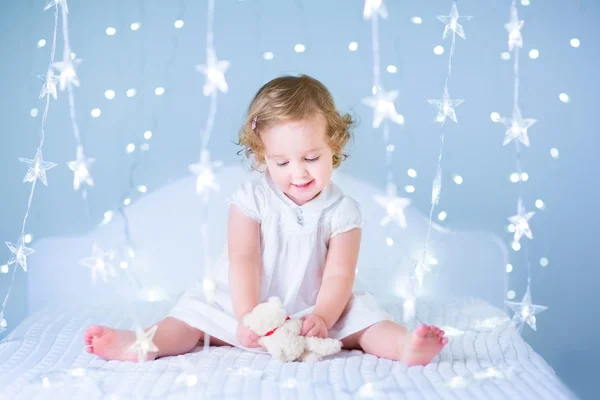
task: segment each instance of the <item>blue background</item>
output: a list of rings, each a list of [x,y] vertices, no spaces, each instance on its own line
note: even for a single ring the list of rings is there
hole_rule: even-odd
[[[209,99],[202,96],[203,77],[194,67],[205,62],[206,2],[178,1],[69,1],[70,47],[83,61],[77,72],[83,86],[75,91],[76,112],[86,152],[97,160],[90,169],[96,183],[89,196],[88,213],[79,193],[72,190],[72,173],[65,164],[74,159],[75,148],[66,92],[50,104],[43,158],[60,165],[48,172],[49,187],[37,185],[26,230],[35,240],[47,236],[80,234],[88,231],[101,221],[105,211],[115,207],[129,186],[128,172],[133,160],[140,161],[133,180],[152,191],[189,173],[186,165],[197,161],[201,130],[207,118]],[[528,244],[532,265],[534,302],[550,308],[538,317],[538,333],[525,329],[524,336],[581,398],[593,398],[592,374],[599,356],[596,333],[599,329],[597,289],[600,276],[596,246],[598,157],[597,106],[599,56],[597,19],[600,15],[600,4],[591,0],[531,0],[531,6],[519,6],[525,44],[520,57],[521,82],[520,103],[524,116],[539,119],[529,131],[532,146],[523,150],[522,164],[529,177],[523,188],[525,207],[533,210],[535,199],[542,199],[547,207],[530,221],[535,239]],[[339,110],[352,111],[360,120],[343,171],[382,187],[387,183],[382,132],[371,128],[372,111],[360,101],[371,93],[372,78],[371,24],[362,20],[363,1],[306,0],[300,1],[216,0],[214,46],[220,59],[232,61],[226,75],[230,93],[219,96],[217,117],[209,147],[214,158],[229,164],[240,162],[234,140],[250,98],[261,85],[277,75],[305,73],[322,80],[334,94]],[[510,116],[513,93],[513,60],[502,60],[500,54],[507,50],[508,0],[458,1],[459,13],[475,17],[464,25],[467,41],[457,38],[449,95],[466,100],[456,111],[460,124],[447,123],[442,198],[439,209],[449,213],[442,225],[455,229],[495,231],[511,245],[506,218],[515,214],[519,188],[508,179],[515,166],[515,146],[502,146],[504,128],[489,119],[492,112]],[[432,123],[436,110],[425,100],[441,96],[447,67],[450,39],[442,40],[443,24],[434,17],[450,13],[451,1],[386,1],[390,17],[380,22],[381,75],[384,87],[401,91],[395,106],[405,119],[405,126],[393,126],[392,141],[396,146],[394,170],[398,187],[414,183],[413,204],[427,214],[439,143],[439,126]],[[1,79],[0,102],[0,240],[17,242],[31,184],[21,183],[27,169],[17,157],[33,158],[38,143],[44,100],[38,100],[41,83],[36,76],[47,72],[52,38],[53,11],[43,11],[44,1],[4,1],[0,18]],[[24,274],[19,270],[5,315],[11,329],[27,314]],[[510,252],[514,269],[508,280],[518,299],[524,294],[526,276],[523,252]],[[153,131],[148,153],[126,154],[127,143],[142,143],[144,130]],[[11,275],[0,274],[0,295],[6,294]],[[10,258],[8,248],[0,246],[0,265]],[[62,39],[59,28],[56,60],[62,60]],[[450,183],[454,173],[464,177],[462,186]],[[527,55],[530,49],[539,49],[540,57],[534,60]],[[571,96],[570,104],[559,101],[561,91]],[[416,180],[405,174],[409,167],[419,172]],[[432,50],[440,44],[447,50],[439,57]],[[580,48],[570,47],[570,38],[580,38]],[[110,88],[117,93],[112,101],[103,95]],[[138,94],[131,98],[124,96],[127,89],[135,88]],[[92,119],[90,111],[100,107],[102,116]],[[558,160],[550,156],[551,147],[561,151]],[[539,266],[541,256],[550,259],[547,268]],[[305,44],[306,52],[294,52],[297,43]],[[165,87],[164,96],[155,96],[155,87]],[[117,28],[114,37],[104,33],[109,26]],[[134,21],[143,24],[137,32],[129,28]],[[186,23],[180,30],[173,26],[178,18]],[[262,58],[266,51],[274,52],[273,61]],[[384,70],[391,63],[398,68],[395,74]],[[421,16],[423,24],[411,23],[412,16]],[[358,51],[349,51],[348,44],[357,41]],[[29,116],[32,108],[40,109],[37,117]],[[48,42],[43,48],[36,46],[40,38]]]

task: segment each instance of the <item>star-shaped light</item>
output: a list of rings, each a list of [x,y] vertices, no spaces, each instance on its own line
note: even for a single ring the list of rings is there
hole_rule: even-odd
[[[228,85],[225,78],[225,73],[230,65],[230,61],[218,60],[213,49],[209,48],[207,51],[207,60],[206,64],[196,66],[196,70],[204,74],[205,76],[205,83],[203,89],[203,95],[208,96],[217,91],[217,90],[223,93],[227,93],[228,89]]]
[[[518,203],[518,212],[516,216],[509,217],[509,221],[515,226],[514,239],[515,242],[519,242],[523,235],[530,239],[534,239],[529,225],[529,221],[533,216],[536,212],[527,212],[523,205],[522,199],[519,198]]]
[[[455,108],[462,104],[465,100],[457,99],[450,99],[447,86],[445,86],[443,96],[441,100],[437,99],[432,99],[428,100],[428,103],[437,107],[438,107],[438,113],[434,121],[435,122],[439,122],[443,125],[447,117],[451,119],[456,123],[458,122],[454,108]]]
[[[84,259],[80,261],[80,264],[91,269],[92,279],[92,283],[96,284],[96,276],[100,275],[102,279],[105,283],[108,282],[108,277],[114,278],[117,276],[115,267],[111,263],[111,261],[114,257],[114,251],[105,252],[94,242],[92,250],[92,256]]]
[[[71,84],[78,87],[80,86],[80,82],[76,74],[75,69],[81,64],[82,60],[78,58],[76,59],[71,59],[70,57],[66,57],[64,61],[60,62],[55,62],[53,66],[60,74],[60,90],[64,91],[67,86]]]
[[[42,152],[41,148],[38,148],[34,159],[19,158],[19,161],[23,162],[29,166],[29,170],[24,178],[23,182],[33,182],[39,179],[43,184],[47,186],[46,171],[56,166],[56,163],[44,161],[42,156]]]
[[[159,351],[158,347],[154,344],[153,339],[157,331],[158,325],[154,325],[146,332],[139,327],[136,327],[135,331],[136,335],[136,340],[133,345],[130,345],[129,352],[136,352],[137,354],[138,360],[140,363],[146,361],[149,352],[157,352]]]
[[[224,165],[222,161],[211,162],[210,154],[208,150],[202,150],[200,160],[198,163],[190,164],[188,168],[196,177],[196,193],[201,194],[205,193],[208,194],[208,190],[212,189],[215,192],[220,190],[220,186],[213,171],[213,168],[218,168]]]
[[[431,270],[430,266],[426,264],[423,258],[422,259],[416,260],[414,266],[414,276],[417,282],[417,291],[421,291],[423,283],[425,274],[426,274],[432,271]]]
[[[68,11],[67,0],[47,0],[47,2],[44,8],[44,12],[45,11],[55,6],[58,7],[59,5],[63,8],[66,13],[68,13]]]
[[[407,225],[406,217],[404,211],[411,203],[411,200],[407,198],[401,198],[396,195],[396,186],[393,184],[389,184],[387,190],[387,196],[374,195],[374,199],[379,205],[385,208],[387,214],[380,222],[380,226],[385,226],[392,221],[396,222],[401,228],[406,229]]]
[[[36,251],[25,246],[24,235],[21,235],[17,244],[10,242],[5,242],[7,246],[11,252],[11,256],[8,262],[8,266],[14,263],[16,263],[20,265],[24,272],[27,272],[27,257]]]
[[[508,43],[509,51],[512,51],[516,47],[523,48],[523,38],[521,32],[524,22],[523,20],[519,20],[516,6],[513,4],[511,7],[511,14],[509,22],[505,24],[505,29],[508,31],[509,35]]]
[[[387,19],[388,17],[387,9],[383,3],[383,0],[365,0],[365,3],[363,11],[363,19],[366,20],[370,19],[374,16],[381,16],[383,19]]]
[[[505,304],[516,313],[512,316],[512,322],[518,326],[519,332],[522,328],[524,323],[526,323],[535,331],[537,330],[536,323],[536,315],[546,310],[549,307],[545,306],[532,304],[530,288],[528,287],[524,296],[521,302],[516,302],[506,301]]]
[[[438,19],[446,25],[444,30],[443,37],[445,39],[451,30],[453,34],[457,34],[464,39],[466,39],[464,29],[460,22],[464,22],[468,21],[473,18],[470,16],[460,16],[458,13],[457,7],[455,2],[453,2],[451,10],[449,16],[437,16]]]
[[[45,97],[51,95],[56,101],[57,97],[57,90],[56,86],[60,78],[54,74],[52,70],[48,70],[47,75],[39,75],[38,77],[43,83],[41,91],[39,97],[41,99]]]
[[[498,121],[505,125],[507,129],[505,133],[505,137],[502,145],[506,145],[515,139],[519,140],[524,146],[529,147],[530,143],[528,135],[528,128],[535,124],[538,120],[531,118],[523,118],[519,106],[515,105],[512,118],[502,118]]]
[[[379,88],[373,96],[362,99],[362,103],[374,109],[373,123],[372,124],[373,128],[378,128],[386,117],[393,122],[401,124],[403,120],[396,111],[394,103],[398,95],[398,91],[394,90],[387,92]]]
[[[95,184],[89,172],[89,167],[95,160],[95,158],[88,158],[84,156],[82,147],[78,146],[76,150],[76,160],[68,162],[68,166],[74,173],[73,187],[76,192],[80,189],[82,183],[84,183],[91,187]]]

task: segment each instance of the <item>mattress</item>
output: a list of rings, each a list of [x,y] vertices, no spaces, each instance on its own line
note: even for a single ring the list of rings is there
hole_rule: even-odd
[[[127,308],[123,305],[84,307],[76,305],[48,307],[24,321],[0,344],[0,399],[159,399],[353,399],[357,398],[400,399],[568,399],[575,398],[555,374],[551,367],[530,347],[508,323],[506,314],[477,299],[456,298],[443,301],[423,301],[418,303],[417,320],[445,328],[451,340],[443,351],[430,365],[407,368],[402,363],[378,358],[358,351],[345,351],[317,363],[281,363],[264,354],[254,353],[231,347],[199,347],[189,354],[144,363],[105,361],[84,351],[83,334],[89,324],[100,324],[123,328],[133,328],[132,314],[142,325],[149,325],[164,316],[170,307],[170,303],[139,303]],[[401,305],[389,302],[385,308],[400,320]]]

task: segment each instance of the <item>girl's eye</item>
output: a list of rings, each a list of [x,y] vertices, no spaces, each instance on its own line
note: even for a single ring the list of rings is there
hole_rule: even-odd
[[[314,162],[318,160],[319,160],[320,156],[312,159],[304,159],[308,162]]]
[[[285,162],[281,163],[276,163],[279,167],[283,167],[288,164],[288,162]]]

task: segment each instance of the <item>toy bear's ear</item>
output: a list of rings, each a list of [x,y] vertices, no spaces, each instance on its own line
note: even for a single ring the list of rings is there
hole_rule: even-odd
[[[273,302],[281,304],[281,299],[279,297],[275,296],[268,298],[269,303],[270,302]]]

